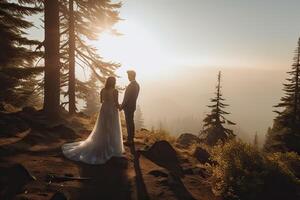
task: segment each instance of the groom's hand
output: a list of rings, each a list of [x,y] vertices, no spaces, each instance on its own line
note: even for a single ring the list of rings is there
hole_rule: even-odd
[[[119,104],[118,108],[120,112],[123,108],[122,105]]]

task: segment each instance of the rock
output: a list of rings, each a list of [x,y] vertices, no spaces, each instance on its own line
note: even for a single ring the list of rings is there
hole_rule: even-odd
[[[1,193],[3,194],[3,199],[12,199],[16,194],[20,192],[25,185],[31,181],[36,180],[36,178],[30,174],[30,172],[21,164],[14,164],[14,165],[0,169],[1,173],[0,174],[0,181],[5,187],[1,189]]]
[[[149,130],[145,128],[141,128],[140,130],[145,132],[149,132]]]
[[[197,147],[194,152],[193,155],[199,162],[203,164],[207,163],[211,163],[210,159],[208,158],[210,158],[210,154],[203,148],[201,147]]]
[[[165,172],[161,170],[153,170],[149,172],[149,174],[154,176],[157,177],[168,177],[168,173]]]
[[[163,167],[177,175],[182,177],[184,175],[178,159],[177,154],[174,148],[167,141],[163,140],[162,141],[158,141],[156,142],[146,150],[142,151],[140,151],[141,154],[159,166]]]
[[[50,200],[68,200],[67,196],[62,192],[56,192],[51,198]]]
[[[14,165],[9,169],[8,170],[8,175],[16,181],[17,180],[21,181],[22,179],[25,183],[26,182],[32,181],[37,179],[32,175],[31,174],[22,164],[16,164]]]
[[[196,135],[189,133],[184,133],[182,134],[177,138],[176,143],[184,147],[187,147],[193,144],[199,143],[200,141],[200,140]]]

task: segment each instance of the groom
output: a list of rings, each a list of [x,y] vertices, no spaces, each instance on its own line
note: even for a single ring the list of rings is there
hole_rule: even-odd
[[[134,113],[136,109],[136,103],[138,96],[140,88],[139,85],[135,79],[136,78],[136,74],[135,71],[131,70],[127,71],[128,78],[130,82],[125,91],[124,98],[122,103],[120,107],[120,110],[124,109],[126,123],[128,136],[127,140],[127,144],[129,145],[133,144],[134,140],[135,129],[134,120]]]

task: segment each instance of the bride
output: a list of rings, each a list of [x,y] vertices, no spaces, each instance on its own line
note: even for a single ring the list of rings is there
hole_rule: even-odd
[[[90,164],[102,164],[109,160],[112,156],[121,157],[124,150],[121,129],[119,113],[118,92],[115,88],[116,82],[116,77],[108,77],[106,81],[105,87],[100,91],[100,97],[102,105],[95,125],[92,131],[86,140],[72,143],[64,144],[62,147],[62,151],[65,156],[70,159],[75,161],[79,161]]]

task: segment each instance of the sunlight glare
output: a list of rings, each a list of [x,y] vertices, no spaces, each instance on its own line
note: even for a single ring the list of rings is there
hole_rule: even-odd
[[[160,74],[168,72],[170,69],[170,62],[166,59],[169,57],[166,52],[167,52],[163,47],[159,41],[158,37],[154,34],[147,30],[143,27],[135,23],[129,23],[128,21],[124,21],[119,25],[115,28],[124,35],[116,36],[109,33],[104,33],[95,43],[96,47],[100,49],[99,51],[101,56],[108,60],[121,63],[121,68],[117,72],[122,78],[127,75],[124,75],[128,69],[132,69],[136,71],[138,75],[141,79],[155,79]]]

